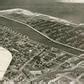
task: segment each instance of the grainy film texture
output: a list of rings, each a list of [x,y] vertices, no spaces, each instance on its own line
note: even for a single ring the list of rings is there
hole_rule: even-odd
[[[58,17],[49,15],[50,14],[44,13],[44,14],[40,12],[36,11],[31,11],[28,9],[23,8],[18,6],[20,8],[14,8],[16,7],[9,6],[9,8],[1,8],[0,15],[0,61],[3,57],[4,59],[4,63],[2,61],[0,63],[1,63],[0,67],[2,67],[5,63],[5,65],[8,64],[6,70],[5,68],[6,71],[3,70],[5,73],[0,81],[0,84],[84,84],[84,28],[83,19],[80,21],[80,19],[76,19],[79,20],[76,24],[76,20],[69,21]],[[11,56],[8,63],[6,62],[9,56],[9,54],[4,51],[5,50],[10,53]],[[55,2],[57,5],[57,3],[61,6],[60,4],[64,5],[68,4],[72,7],[69,3],[61,3]],[[42,4],[46,4],[47,3],[47,0],[42,2]],[[44,10],[48,11],[49,10],[43,9],[42,8],[42,12]],[[70,16],[67,13],[63,15],[65,15]],[[52,2],[48,0],[50,4]],[[52,9],[54,10],[52,11],[58,11],[56,10]],[[37,2],[33,2],[31,3],[35,3]],[[68,7],[68,5],[64,7]],[[5,52],[1,52],[1,50],[3,51]],[[1,70],[0,68],[0,72],[1,74]],[[6,55],[6,57],[3,56]],[[38,0],[36,1],[39,2]],[[74,4],[77,5],[79,4]],[[80,18],[82,17],[77,17]],[[82,20],[82,23],[79,22],[81,22]]]

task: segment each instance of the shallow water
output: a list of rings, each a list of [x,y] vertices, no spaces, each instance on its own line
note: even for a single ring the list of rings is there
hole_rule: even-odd
[[[72,22],[77,23],[84,23],[84,13],[83,8],[84,10],[84,4],[72,4],[58,3],[54,1],[56,0],[50,1],[52,0],[0,0],[0,9],[2,10],[3,9],[16,8],[20,8],[27,9],[32,11],[46,14],[61,18],[66,19]]]

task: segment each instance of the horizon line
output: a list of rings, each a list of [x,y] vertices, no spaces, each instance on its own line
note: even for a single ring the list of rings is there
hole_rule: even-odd
[[[56,0],[56,2],[68,3],[84,3],[84,0]]]

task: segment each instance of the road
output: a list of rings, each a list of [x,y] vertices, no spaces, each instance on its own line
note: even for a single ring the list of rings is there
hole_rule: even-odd
[[[84,50],[75,48],[70,46],[68,46],[65,44],[63,44],[59,42],[53,40],[42,33],[38,31],[29,25],[26,24],[15,20],[13,20],[3,16],[0,16],[0,24],[4,25],[18,33],[21,33],[22,35],[26,35],[31,39],[33,40],[41,43],[47,45],[51,47],[55,47],[63,50],[70,53],[77,55],[84,54]]]

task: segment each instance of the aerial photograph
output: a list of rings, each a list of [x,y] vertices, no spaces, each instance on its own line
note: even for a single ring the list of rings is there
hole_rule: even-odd
[[[84,1],[82,0],[0,0],[0,84],[84,84]]]

